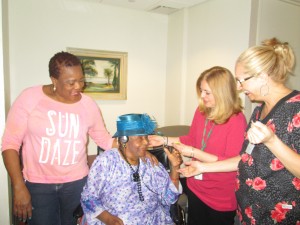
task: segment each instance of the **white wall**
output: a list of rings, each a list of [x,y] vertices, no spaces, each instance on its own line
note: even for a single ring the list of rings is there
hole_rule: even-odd
[[[271,37],[277,37],[279,40],[287,42],[290,44],[295,52],[298,65],[296,63],[295,72],[295,76],[291,76],[288,84],[291,88],[300,90],[300,6],[296,6],[283,1],[275,0],[260,0],[260,5],[258,15],[258,22],[259,20],[257,31],[257,42],[260,43],[261,41]]]
[[[190,124],[197,105],[198,105],[196,91],[196,81],[201,72],[213,66],[224,66],[234,72],[234,65],[236,59],[242,51],[248,47],[249,39],[251,4],[251,0],[226,0],[210,0],[189,9],[188,11],[175,13],[170,15],[169,24],[169,37],[168,46],[167,89],[166,110],[165,120],[168,125],[181,123],[184,124]]]
[[[0,30],[2,35],[0,35],[0,137],[2,137],[5,124],[5,102],[4,69],[4,56],[5,52],[3,47],[3,43],[5,39],[5,33],[4,35],[5,28],[3,24],[5,24],[6,20],[2,18],[5,18],[4,12],[6,8],[6,4],[2,3],[4,4],[0,4]],[[10,224],[10,215],[9,204],[10,206],[9,199],[9,187],[8,176],[1,156],[0,158],[0,178],[1,182],[0,189],[0,224],[2,225],[6,225]],[[2,139],[0,139],[0,147],[1,145]]]
[[[165,117],[166,125],[184,124],[184,106],[186,99],[185,93],[186,87],[186,59],[187,19],[188,10],[187,9],[175,13],[169,16],[168,40],[167,57],[167,61],[166,86],[165,88],[166,102],[165,106],[166,110]]]
[[[253,5],[251,18],[251,22],[250,39],[249,44],[250,46],[260,44],[263,40],[275,37],[284,42],[288,42],[293,49],[296,57],[296,64],[294,72],[294,75],[290,76],[287,82],[287,86],[288,86],[292,89],[300,90],[300,67],[299,63],[300,55],[300,6],[295,5],[283,0],[252,0]],[[246,98],[247,111],[246,112],[248,119],[257,104],[253,103],[253,104]]]
[[[154,14],[141,12],[102,5],[96,2],[82,1],[47,0],[28,0],[24,1],[13,0],[9,2],[10,36],[10,70],[12,101],[24,88],[34,85],[50,83],[48,72],[48,62],[54,53],[64,50],[68,47],[128,52],[128,101],[98,101],[102,111],[108,129],[111,133],[115,133],[115,122],[118,115],[133,112],[146,112],[154,116],[160,124],[164,124],[164,102],[166,63],[167,24],[168,19],[166,15]]]

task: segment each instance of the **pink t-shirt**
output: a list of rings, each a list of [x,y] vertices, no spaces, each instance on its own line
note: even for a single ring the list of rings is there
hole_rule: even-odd
[[[19,150],[22,144],[23,166],[24,164],[23,175],[26,180],[37,183],[62,183],[74,181],[82,178],[88,174],[87,157],[87,142],[89,135],[95,142],[95,143],[105,149],[110,149],[112,146],[113,139],[107,131],[99,108],[95,102],[89,97],[83,94],[79,102],[72,104],[67,104],[56,101],[43,94],[42,85],[25,89],[16,100],[10,109],[2,141],[2,151],[10,149]]]
[[[219,211],[232,211],[236,209],[237,205],[235,194],[235,186],[236,172],[227,172],[225,173],[204,173],[202,181],[194,178],[195,177],[187,178],[187,184],[190,190],[207,205],[212,208]],[[243,143],[246,126],[246,119],[242,112],[232,116],[225,124],[215,125],[208,140],[207,137],[208,133],[213,123],[207,123],[207,130],[204,139],[206,143],[205,152],[218,156],[218,161],[239,155]],[[189,134],[185,136],[180,136],[180,141],[185,144],[200,149],[202,145],[202,138],[205,125],[205,116],[197,109],[194,115]]]

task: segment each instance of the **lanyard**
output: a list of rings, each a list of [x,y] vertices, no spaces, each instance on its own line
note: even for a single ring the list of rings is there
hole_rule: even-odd
[[[207,130],[208,119],[205,120],[205,125],[202,137],[201,146],[202,144],[201,150],[204,151],[206,147],[208,140],[211,135],[213,129],[215,125],[215,123],[213,123],[213,124],[208,132],[206,139],[205,141],[206,130]]]

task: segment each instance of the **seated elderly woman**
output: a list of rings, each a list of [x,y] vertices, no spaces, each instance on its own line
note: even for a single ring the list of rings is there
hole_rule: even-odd
[[[144,158],[149,145],[148,135],[153,134],[157,124],[146,114],[127,114],[118,117],[117,124],[117,133],[113,136],[118,138],[119,147],[106,151],[97,157],[90,170],[87,182],[82,192],[81,201],[87,224],[92,225],[112,224],[125,225],[164,225],[173,224],[170,214],[170,205],[176,202],[180,193],[179,190],[179,175],[177,170],[182,162],[180,154],[175,149],[172,153],[165,149],[165,151],[170,161],[171,166],[170,175],[161,164],[153,165],[148,158]]]

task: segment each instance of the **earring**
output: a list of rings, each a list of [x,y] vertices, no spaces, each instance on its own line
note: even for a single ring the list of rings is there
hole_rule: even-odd
[[[53,92],[57,91],[56,90],[56,86],[53,85]]]
[[[266,84],[268,83],[264,84],[260,87],[260,95],[263,96],[267,96],[269,93],[269,86]]]

